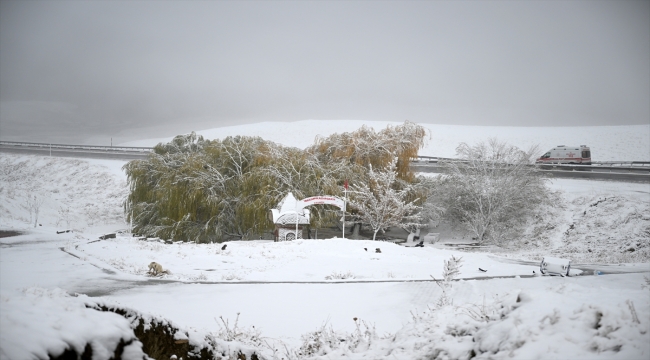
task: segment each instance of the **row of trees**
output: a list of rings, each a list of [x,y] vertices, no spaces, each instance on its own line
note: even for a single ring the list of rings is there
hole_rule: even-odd
[[[209,242],[232,238],[251,239],[273,229],[273,225],[267,219],[267,211],[273,207],[290,191],[298,198],[325,194],[342,196],[343,181],[347,179],[353,184],[367,183],[371,166],[381,170],[393,165],[399,180],[403,182],[414,181],[415,177],[408,167],[408,161],[399,161],[415,154],[424,144],[425,130],[419,125],[407,122],[402,125],[387,128],[378,133],[366,126],[353,133],[336,134],[326,138],[319,138],[313,146],[304,150],[282,146],[258,137],[229,137],[222,140],[207,140],[193,133],[176,137],[170,143],[157,145],[148,159],[131,161],[124,167],[131,190],[125,204],[125,211],[135,233],[175,240]],[[312,225],[317,227],[331,225],[341,216],[330,205],[312,208]]]
[[[553,198],[537,168],[531,165],[539,152],[536,146],[523,150],[493,138],[472,146],[462,142],[456,149],[456,159],[441,161],[442,175],[435,178],[420,177],[410,182],[397,177],[397,158],[381,171],[374,171],[371,164],[368,171],[369,181],[353,186],[351,203],[357,210],[358,219],[372,228],[374,239],[378,231],[388,227],[399,226],[411,231],[432,220],[440,220],[463,227],[472,234],[479,243],[489,242],[504,245],[520,236],[528,222],[542,205],[552,205]]]
[[[175,240],[209,242],[232,238],[251,239],[273,229],[273,224],[267,219],[267,211],[273,207],[289,192],[300,198],[324,194],[342,196],[343,180],[351,182],[349,210],[356,221],[372,228],[374,239],[378,232],[397,225],[411,231],[431,220],[442,220],[461,225],[474,234],[478,242],[495,241],[515,237],[535,209],[549,201],[549,191],[531,163],[537,149],[522,150],[493,139],[473,146],[462,143],[457,149],[458,160],[442,162],[443,174],[434,178],[416,177],[408,165],[423,146],[427,134],[424,128],[416,124],[406,122],[377,132],[364,126],[358,131],[316,138],[315,144],[304,150],[282,146],[258,137],[229,137],[222,140],[206,140],[194,133],[177,137],[169,143],[157,145],[148,159],[133,161],[124,166],[131,190],[125,205],[125,211],[135,233]],[[333,207],[325,205],[312,208],[312,227],[332,226],[342,215]]]

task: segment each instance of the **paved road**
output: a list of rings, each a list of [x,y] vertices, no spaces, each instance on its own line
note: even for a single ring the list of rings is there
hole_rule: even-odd
[[[20,146],[0,144],[0,152],[63,157],[127,160],[140,159],[145,159],[148,152],[136,151],[128,151],[123,149],[107,150],[71,149],[51,148],[40,146]],[[585,168],[578,171],[560,170],[539,170],[546,176],[550,178],[571,178],[597,180],[607,180],[627,182],[645,182],[650,183],[650,173],[647,168],[641,168],[636,172],[625,172],[622,170],[608,171],[596,168]],[[434,173],[441,173],[440,168],[434,163],[415,163],[410,166],[415,172]]]
[[[0,144],[0,152],[17,154],[38,155],[60,157],[91,158],[96,159],[130,160],[137,159],[145,159],[148,153],[138,152],[133,152],[117,150],[113,151],[97,151],[82,149],[65,149],[41,147],[29,147],[6,145]]]
[[[650,183],[650,173],[648,173],[647,169],[641,169],[639,173],[631,172],[619,172],[603,171],[597,168],[591,169],[580,169],[579,171],[559,170],[538,170],[548,178],[571,178],[578,179],[601,180],[608,180],[626,182],[635,182]],[[442,173],[441,168],[433,164],[412,164],[410,168],[417,172],[430,173]]]
[[[145,159],[147,156],[147,152],[137,151],[129,151],[124,149],[108,150],[74,149],[51,148],[40,146],[20,146],[0,144],[0,152],[19,154],[26,154],[52,156],[85,158],[88,159],[105,159],[124,160]],[[555,169],[551,170],[540,170],[546,177],[553,178],[587,179],[591,180],[607,180],[629,182],[646,182],[650,183],[650,172],[647,167],[640,168],[634,171],[616,170],[606,170],[595,167],[593,168],[582,168],[578,170]],[[415,163],[410,166],[415,172],[434,173],[440,173],[440,167],[435,163]]]

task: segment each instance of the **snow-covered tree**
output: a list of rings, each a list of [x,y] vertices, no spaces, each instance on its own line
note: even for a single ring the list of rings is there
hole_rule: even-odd
[[[243,192],[238,188],[255,159],[256,154],[265,143],[261,138],[228,138],[223,141],[208,141],[193,133],[187,135],[178,136],[170,143],[157,145],[151,155],[145,160],[131,161],[124,167],[130,187],[130,193],[125,204],[125,212],[132,225],[134,232],[148,236],[156,236],[166,239],[192,241],[215,241],[233,234],[242,236],[241,227],[235,220],[237,207]]]
[[[303,197],[326,194],[338,195],[337,180],[344,177],[345,168],[335,163],[321,164],[314,155],[295,148],[289,148],[255,137],[228,137],[222,140],[208,141],[192,133],[176,137],[171,143],[158,145],[146,160],[137,160],[130,162],[124,167],[131,190],[125,205],[125,211],[135,233],[167,239],[206,242],[232,238],[249,239],[273,229],[273,224],[268,221],[267,211],[276,205],[289,191]],[[318,226],[334,220],[336,214],[324,207],[312,210],[313,223]]]
[[[406,227],[419,225],[419,213],[420,208],[416,203],[417,199],[409,199],[413,191],[413,184],[398,179],[396,169],[397,157],[383,170],[376,170],[370,165],[367,182],[358,183],[351,186],[350,205],[356,209],[361,222],[370,226],[373,230],[373,241],[376,237],[377,232],[392,226]]]
[[[538,206],[549,199],[550,192],[545,185],[545,179],[539,175],[532,163],[537,151],[536,146],[526,151],[494,139],[490,139],[487,143],[480,143],[472,147],[464,143],[460,144],[457,149],[458,161],[446,161],[441,163],[444,169],[444,175],[440,177],[428,201],[444,210],[444,216],[447,220],[459,222],[474,234],[479,242],[489,240],[500,242],[513,237],[519,232],[520,227]]]
[[[354,166],[341,162],[322,163],[314,154],[295,148],[277,147],[272,149],[273,161],[265,166],[259,168],[255,176],[250,179],[260,187],[263,187],[265,193],[270,197],[278,201],[291,192],[299,199],[317,195],[330,195],[341,196],[342,192],[339,184],[342,179],[355,177],[354,173],[361,173],[361,169],[353,170]],[[340,216],[337,211],[339,209],[328,204],[311,208],[311,226],[318,227],[331,225],[337,221]]]
[[[367,169],[371,166],[377,169],[384,169],[397,157],[396,170],[399,179],[410,181],[414,181],[414,174],[410,168],[410,161],[418,156],[418,151],[424,146],[427,134],[426,128],[406,120],[402,125],[390,126],[378,132],[364,125],[359,130],[348,133],[335,133],[325,138],[317,137],[314,145],[306,150],[314,154],[324,163],[335,161],[344,161],[350,164],[355,164]]]
[[[376,133],[367,127],[351,134],[335,135],[321,140],[307,150],[285,147],[258,137],[235,136],[219,140],[206,140],[194,133],[175,137],[171,142],[157,145],[147,159],[130,161],[124,168],[131,189],[125,205],[125,212],[134,232],[143,235],[174,240],[208,242],[234,238],[249,239],[271,230],[274,225],[268,221],[267,211],[272,208],[290,191],[300,198],[324,194],[342,196],[342,183],[347,179],[354,183],[366,183],[369,168],[383,169],[392,162],[400,181],[412,182],[414,178],[409,168],[409,160],[417,155],[417,151],[423,144],[425,131],[421,126],[407,122],[403,125],[388,128]],[[333,224],[340,215],[329,204],[311,209],[311,224],[319,227]]]
[[[33,221],[34,219],[33,228],[37,227],[39,214],[40,213],[40,209],[42,205],[45,200],[45,196],[39,193],[39,194],[28,195],[26,201],[30,214],[30,223],[32,219],[32,213],[33,215]]]

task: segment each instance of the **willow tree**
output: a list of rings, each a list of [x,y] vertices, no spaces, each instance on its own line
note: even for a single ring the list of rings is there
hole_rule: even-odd
[[[206,242],[235,238],[250,239],[272,229],[273,225],[267,218],[267,211],[273,207],[290,191],[298,196],[305,197],[327,193],[337,195],[337,181],[346,170],[339,164],[333,163],[323,166],[314,155],[295,148],[287,148],[257,137],[229,137],[223,140],[209,141],[193,134],[178,136],[170,143],[157,145],[147,159],[133,161],[124,166],[131,190],[125,205],[125,211],[134,233],[174,240]],[[325,208],[315,209],[313,223],[317,226],[331,221],[334,215]]]
[[[393,160],[397,157],[396,171],[399,178],[410,182],[414,180],[414,174],[410,168],[410,162],[418,156],[418,151],[424,146],[427,135],[426,129],[418,124],[407,121],[402,125],[390,126],[378,132],[364,125],[358,130],[349,133],[333,134],[327,137],[317,137],[314,145],[306,150],[314,154],[323,162],[344,161],[361,166],[367,170],[372,166],[375,169],[386,169]]]
[[[214,144],[193,133],[182,136],[178,136],[170,143],[157,145],[146,160],[134,160],[124,166],[130,188],[130,192],[125,203],[125,212],[132,225],[132,231],[139,234],[177,240],[211,241],[219,238],[222,228],[209,225],[225,213],[221,199],[232,177],[211,165],[215,162],[203,151]]]

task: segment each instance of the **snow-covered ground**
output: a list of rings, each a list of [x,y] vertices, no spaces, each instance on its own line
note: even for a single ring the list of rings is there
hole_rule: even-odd
[[[557,205],[530,227],[528,244],[506,251],[493,249],[462,252],[440,244],[463,241],[465,235],[442,228],[440,243],[422,248],[409,248],[386,242],[338,239],[308,240],[280,243],[258,241],[217,244],[166,244],[152,239],[142,241],[120,232],[115,239],[98,240],[100,235],[129,228],[122,217],[122,201],[127,192],[122,161],[90,160],[0,154],[0,230],[16,230],[24,235],[0,238],[0,359],[42,358],[93,340],[99,350],[97,358],[109,358],[108,350],[118,341],[132,341],[125,358],[137,358],[141,351],[126,318],[110,313],[99,313],[85,306],[93,303],[112,304],[167,320],[186,331],[192,342],[199,343],[207,337],[225,337],[221,316],[232,324],[238,316],[242,334],[260,333],[265,343],[257,352],[267,358],[297,358],[308,355],[325,359],[352,358],[470,358],[555,358],[647,359],[650,355],[650,184],[558,179],[548,185],[562,194]],[[647,160],[650,143],[647,127],[593,128],[572,134],[579,137],[553,139],[547,148],[562,143],[587,143],[595,154],[605,148],[609,156],[598,160]],[[286,138],[281,138],[278,124],[247,126],[211,130],[218,135],[254,135],[304,148],[314,139],[302,136],[287,140],[286,131],[297,124],[321,134],[354,130],[359,124],[304,122],[282,124]],[[451,148],[426,155],[451,156],[457,141],[471,142],[493,134],[483,128],[439,126],[427,149],[437,149],[443,138]],[[530,277],[545,254],[573,259],[572,277]],[[544,134],[528,134],[529,128],[499,128],[506,136],[499,137],[523,147],[542,140]],[[453,256],[463,258],[457,282],[438,283],[427,280],[443,278],[443,264]],[[160,278],[146,275],[147,265],[155,260],[171,273]],[[27,205],[35,195],[43,199],[36,227]],[[232,347],[260,344],[243,336]],[[568,128],[556,128],[546,134],[564,134]],[[510,276],[506,278],[480,279],[490,276]]]

